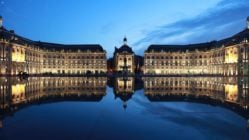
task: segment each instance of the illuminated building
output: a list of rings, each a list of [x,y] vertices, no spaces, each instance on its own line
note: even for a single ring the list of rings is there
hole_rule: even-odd
[[[114,56],[111,60],[109,71],[124,74],[130,74],[142,71],[146,74],[171,75],[208,75],[231,76],[242,76],[249,75],[249,16],[246,22],[246,29],[239,33],[229,38],[218,41],[214,41],[206,43],[183,45],[150,45],[144,54],[143,62],[141,61],[142,57],[136,56],[131,47],[128,46],[126,37],[124,39],[124,44],[119,48],[115,48]],[[15,34],[13,30],[7,31],[2,24],[2,17],[0,17],[0,75],[16,75],[20,73],[34,74],[98,74],[107,72],[107,64],[106,51],[99,45],[68,45],[35,41],[24,38]],[[143,63],[144,66],[140,65]]]
[[[206,43],[186,45],[150,45],[144,54],[144,74],[150,74],[173,75],[217,75],[226,76],[245,75],[249,75],[249,18],[247,18],[247,28],[241,32],[229,38],[218,41],[214,41]]]
[[[124,73],[122,74],[134,73],[135,69],[135,56],[134,52],[133,52],[131,47],[128,46],[127,42],[127,38],[124,38],[124,43],[120,48],[116,48],[115,46],[114,59],[115,71],[117,72]]]
[[[12,75],[16,75],[24,72],[30,74],[44,74],[48,73],[53,74],[93,74],[106,73],[107,69],[106,55],[106,51],[99,45],[90,44],[88,45],[68,45],[33,41],[22,37],[15,34],[12,30],[8,31],[2,26],[0,26],[0,74]],[[2,24],[2,18],[0,18],[0,24]]]

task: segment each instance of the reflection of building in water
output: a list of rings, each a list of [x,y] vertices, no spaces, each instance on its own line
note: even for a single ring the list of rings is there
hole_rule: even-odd
[[[44,77],[32,77],[27,80],[21,81],[16,78],[3,78],[0,80],[1,84],[0,101],[1,109],[8,109],[13,106],[17,107],[20,105],[32,103],[41,102],[44,100],[53,99],[53,101],[70,100],[94,101],[100,101],[106,93],[106,86],[107,78],[105,77],[50,77],[52,78]]]
[[[126,108],[127,106],[127,102],[132,96],[134,92],[134,77],[118,77],[115,79],[114,90],[115,98],[119,97],[123,102],[123,107]]]
[[[0,77],[0,107],[1,109],[6,108],[6,104],[2,104],[5,102],[6,102],[7,99],[9,99],[10,94],[6,94],[6,93],[10,93],[10,89],[11,87],[9,85],[9,81],[6,80],[8,79],[4,77]]]
[[[248,78],[224,77],[192,77],[194,78],[186,77],[147,77],[143,79],[144,81],[144,92],[147,97],[152,101],[176,100],[197,99],[212,99],[220,102],[226,104],[232,104],[238,106],[243,109],[248,110],[249,100],[249,89],[248,84],[249,86]]]
[[[226,83],[225,88],[225,97],[226,95],[225,99],[232,102],[237,102],[238,98],[238,85],[227,85]]]

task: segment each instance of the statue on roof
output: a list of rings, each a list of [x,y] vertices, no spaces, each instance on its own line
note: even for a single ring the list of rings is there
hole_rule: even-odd
[[[127,38],[125,36],[123,40],[124,44],[128,45],[127,44]]]

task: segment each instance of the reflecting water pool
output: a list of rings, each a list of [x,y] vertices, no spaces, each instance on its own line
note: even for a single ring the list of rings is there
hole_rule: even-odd
[[[138,78],[130,77],[118,77],[114,78],[100,77],[30,77],[27,79],[21,79],[14,77],[0,77],[0,139],[23,139],[27,140],[42,139],[119,139],[123,140],[132,139],[202,139],[249,140],[249,128],[247,128],[249,116],[249,81],[248,77],[149,77]]]

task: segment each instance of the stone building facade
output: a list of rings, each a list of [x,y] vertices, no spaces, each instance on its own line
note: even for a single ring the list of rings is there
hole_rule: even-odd
[[[92,73],[96,74],[102,73],[106,73],[107,69],[107,63],[106,52],[101,46],[97,44],[79,45],[69,45],[50,43],[43,42],[37,41],[33,41],[17,35],[12,31],[6,30],[1,24],[0,31],[0,75],[16,75],[24,72],[30,74],[43,74],[47,73],[58,74],[83,74]],[[2,17],[1,22],[2,24]]]
[[[172,75],[182,75],[180,74],[189,75],[217,75],[228,76],[249,75],[249,28],[247,24],[247,28],[241,32],[229,38],[218,41],[214,41],[206,43],[195,44],[187,45],[150,45],[144,54],[144,69],[143,67],[144,74],[149,74]],[[248,19],[247,23],[249,24]]]
[[[134,73],[135,69],[135,55],[131,48],[132,47],[129,47],[127,43],[127,39],[125,37],[124,39],[124,44],[119,48],[115,48],[114,57],[114,64],[115,70],[116,72],[125,73]]]

